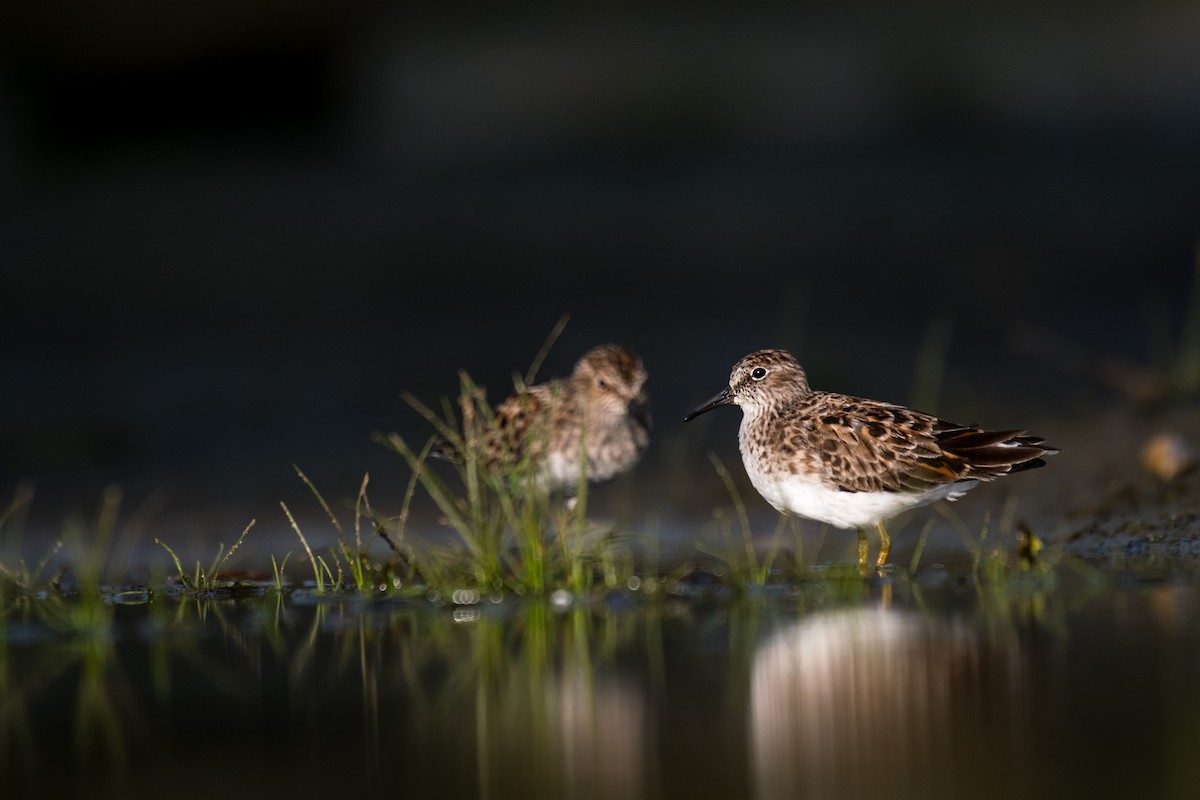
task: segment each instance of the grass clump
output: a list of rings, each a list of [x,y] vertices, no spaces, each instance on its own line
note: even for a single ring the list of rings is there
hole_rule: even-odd
[[[227,563],[238,550],[255,524],[256,520],[251,520],[231,547],[227,551],[223,543],[219,543],[218,550],[214,559],[206,570],[198,559],[190,576],[184,571],[181,560],[175,552],[166,542],[156,538],[155,543],[159,544],[171,557],[176,568],[179,584],[188,592],[197,596],[213,596],[233,591],[243,585],[240,581],[221,576],[222,571]]]
[[[336,570],[336,575],[322,556],[314,554],[300,528],[285,504],[281,503],[284,512],[304,547],[314,574],[314,579],[318,592],[325,591],[326,581],[333,589],[352,588],[359,593],[367,593],[374,589],[375,584],[370,553],[370,538],[364,543],[362,532],[363,515],[369,516],[370,508],[367,492],[370,478],[368,474],[364,474],[354,506],[353,529],[353,541],[349,536],[327,501],[306,474],[294,464],[293,469],[315,497],[330,520],[338,536],[337,546],[330,550],[330,558]]]
[[[433,588],[465,585],[484,592],[507,590],[540,595],[559,587],[581,592],[592,584],[596,566],[608,562],[607,577],[618,580],[611,566],[615,558],[607,538],[587,528],[587,479],[582,477],[572,502],[566,502],[540,486],[537,463],[529,457],[512,458],[503,468],[495,468],[483,454],[486,429],[496,418],[480,389],[465,372],[460,374],[461,428],[450,408],[442,417],[408,394],[407,402],[434,426],[437,434],[418,450],[396,433],[375,438],[402,456],[413,473],[399,521],[388,537],[390,543],[410,563],[420,579]],[[446,547],[433,547],[409,535],[404,527],[416,485],[424,489],[457,539]],[[460,488],[442,477],[429,461],[437,441],[461,457],[451,463]]]
[[[312,572],[311,587],[316,594],[351,592],[366,595],[389,591],[402,586],[406,582],[396,575],[402,564],[388,563],[372,556],[371,547],[380,529],[375,525],[374,514],[367,492],[371,476],[365,473],[353,504],[352,537],[318,488],[299,466],[293,465],[293,469],[314,496],[337,533],[337,542],[322,553],[314,550],[288,505],[281,501],[280,506],[290,526],[299,539]],[[288,586],[285,569],[292,552],[288,552],[282,559],[271,554],[274,588],[282,593]],[[364,532],[364,522],[370,525],[369,533]]]
[[[57,577],[48,581],[44,588],[42,584],[42,576],[47,566],[63,547],[63,540],[59,539],[52,545],[38,562],[31,568],[24,558],[17,554],[15,561],[9,563],[8,559],[0,560],[0,599],[10,594],[29,595],[57,583]],[[7,534],[14,531],[11,540],[19,542],[20,538],[21,523],[32,502],[34,494],[32,486],[22,485],[17,487],[12,500],[0,515],[0,533],[6,534],[6,539],[10,538]]]
[[[121,575],[125,567],[123,556],[140,527],[139,511],[120,524],[123,494],[120,489],[114,486],[104,490],[93,519],[74,514],[66,520],[61,535],[32,569],[22,557],[15,561],[16,567],[0,563],[0,631],[4,625],[3,615],[15,610],[22,614],[32,613],[33,617],[56,632],[88,638],[105,637],[111,629],[114,603],[127,601],[135,594],[141,603],[150,597],[151,590],[124,591],[112,582],[113,576]],[[8,509],[0,515],[0,530],[6,534],[5,548],[19,547],[22,532],[8,528],[10,522],[21,517],[32,501],[32,488],[21,488]],[[62,559],[48,576],[50,566],[61,553]]]
[[[396,433],[374,435],[377,441],[398,453],[413,471],[400,513],[392,525],[377,523],[377,529],[409,567],[412,577],[437,591],[467,588],[487,594],[507,590],[539,596],[559,588],[583,592],[598,583],[616,585],[632,574],[632,559],[627,548],[604,532],[589,526],[586,514],[588,494],[585,468],[573,496],[566,499],[546,490],[540,476],[538,437],[549,437],[548,426],[531,428],[521,453],[506,452],[493,434],[496,416],[481,387],[462,370],[456,406],[445,400],[441,415],[410,394],[403,395],[410,406],[432,426],[436,434],[418,449]],[[456,537],[448,546],[433,546],[407,532],[406,523],[417,486],[428,495]],[[536,370],[567,321],[565,316],[551,333],[526,374],[513,379],[518,393],[534,381]],[[431,456],[447,454],[455,477],[449,481],[430,465]],[[580,450],[581,466],[587,462],[586,447]]]

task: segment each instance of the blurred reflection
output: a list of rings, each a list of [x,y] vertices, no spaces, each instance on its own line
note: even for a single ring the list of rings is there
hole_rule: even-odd
[[[1071,596],[1069,626],[1026,621],[1018,607],[1006,616],[986,592],[922,595],[921,611],[864,607],[803,615],[751,597],[727,607],[664,603],[613,612],[591,606],[559,611],[533,601],[451,608],[345,598],[158,599],[126,605],[53,597],[0,606],[0,796],[131,797],[173,786],[221,784],[248,795],[535,798],[748,797],[1195,797],[1200,775],[1193,744],[1200,739],[1196,675],[1200,673],[1199,596],[1194,586],[1153,585]]]
[[[473,685],[473,704],[467,719],[459,717],[459,742],[465,729],[473,732],[476,758],[478,793],[489,797],[642,798],[646,781],[648,701],[639,687],[605,664],[603,656],[617,632],[594,624],[589,614],[574,613],[561,617],[533,607],[524,615],[519,636],[512,636],[512,621],[477,618],[469,652],[452,661],[445,685],[454,696],[446,698],[451,704],[462,699],[463,689]]]
[[[757,791],[760,797],[922,797],[957,796],[969,788],[972,796],[988,795],[1021,776],[1012,750],[1015,664],[1015,640],[992,659],[963,621],[929,619],[915,613],[878,609],[847,610],[811,616],[769,639],[758,651],[752,672],[749,733]],[[997,771],[999,783],[991,787],[981,776]]]
[[[648,701],[631,683],[608,677],[594,684],[586,670],[574,669],[548,688],[558,709],[558,722],[561,727],[560,747],[567,797],[576,798],[596,797],[639,798],[643,796],[646,749],[646,727],[645,710]]]
[[[115,642],[110,633],[111,609],[98,601],[71,605],[54,596],[35,605],[35,613],[20,621],[23,634],[36,642],[43,637],[50,643],[40,648],[14,647],[7,639],[0,646],[0,770],[5,786],[34,791],[70,776],[54,768],[59,760],[68,757],[81,775],[86,773],[95,791],[122,791],[127,778],[130,745],[142,732],[141,709],[117,655]],[[53,730],[53,748],[38,750],[37,734],[47,706],[54,708],[65,702],[71,709],[70,725],[60,724]],[[0,622],[0,639],[10,631]],[[66,638],[65,642],[50,638],[47,632]]]
[[[353,603],[285,604],[273,598],[236,602],[202,599],[143,604],[115,613],[113,604],[50,598],[36,604],[25,620],[0,604],[0,770],[2,787],[48,793],[86,785],[91,796],[127,796],[132,783],[148,786],[203,771],[210,762],[202,753],[220,752],[222,774],[246,785],[304,788],[339,784],[348,770],[362,793],[379,797],[398,785],[420,797],[444,794],[496,798],[642,798],[656,750],[644,683],[616,666],[621,653],[650,644],[648,614],[619,618],[577,609],[561,614],[542,606],[450,616],[401,610],[375,613]],[[257,771],[263,764],[289,764],[288,771]],[[256,767],[238,759],[257,752]]]
[[[504,796],[534,795],[569,798],[638,798],[643,796],[645,747],[645,702],[633,686],[611,676],[596,680],[587,665],[576,665],[547,680],[536,697],[517,690],[490,696],[480,708],[480,762],[488,765],[480,775],[480,793]],[[523,676],[514,675],[515,683],[524,683]]]

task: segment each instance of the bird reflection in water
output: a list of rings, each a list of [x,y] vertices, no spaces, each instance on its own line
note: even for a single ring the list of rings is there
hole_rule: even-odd
[[[997,796],[1019,788],[1020,774],[1015,731],[1016,648],[983,647],[967,622],[927,618],[916,613],[875,608],[815,614],[767,639],[756,655],[751,678],[749,737],[758,797],[925,797]],[[981,778],[990,771],[999,775],[990,785]]]

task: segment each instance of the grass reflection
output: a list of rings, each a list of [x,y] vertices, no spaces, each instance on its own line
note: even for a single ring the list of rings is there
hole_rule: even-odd
[[[58,785],[70,776],[60,770],[64,759],[72,765],[72,774],[88,774],[97,791],[123,791],[128,775],[130,740],[141,735],[139,702],[117,657],[114,640],[104,636],[86,636],[31,649],[6,643],[0,646],[0,757],[7,784],[33,791],[45,784]],[[52,747],[38,747],[47,740],[54,742]],[[54,720],[48,719],[47,709],[53,709]],[[60,709],[70,713],[61,717]]]
[[[406,727],[474,755],[472,788],[479,797],[640,797],[644,794],[649,723],[642,687],[614,666],[616,655],[641,636],[644,620],[617,615],[597,616],[579,608],[560,613],[541,603],[525,605],[515,613],[482,613],[462,622],[427,631],[430,636],[412,639],[408,645],[426,648],[407,651],[403,672],[410,695],[422,698],[406,721]],[[444,776],[427,774],[431,785],[444,784]],[[445,757],[433,756],[432,763],[444,765]]]
[[[1067,795],[1075,780],[1100,789],[1104,782],[1076,775],[1112,734],[1087,722],[1115,712],[1126,727],[1145,725],[1140,755],[1162,751],[1160,785],[1180,786],[1196,774],[1183,755],[1195,732],[1194,701],[1196,593],[1193,586],[1113,587],[1069,565],[993,573],[987,561],[976,571],[861,577],[853,566],[815,570],[792,584],[736,592],[699,575],[663,579],[654,589],[540,600],[478,597],[460,605],[298,591],[237,598],[155,593],[139,605],[55,593],[31,603],[8,596],[0,642],[0,756],[5,796],[74,793],[127,797],[155,787],[201,785],[207,779],[246,792],[507,798],[921,796],[1028,796],[1049,785]],[[1120,669],[1122,686],[1137,685],[1136,703],[1096,703]],[[1152,710],[1179,696],[1157,722]]]

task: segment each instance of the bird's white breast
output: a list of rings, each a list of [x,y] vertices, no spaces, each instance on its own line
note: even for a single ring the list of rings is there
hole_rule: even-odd
[[[965,481],[939,486],[925,492],[852,492],[842,491],[822,481],[819,476],[799,474],[783,467],[771,469],[743,446],[742,453],[744,466],[756,490],[778,511],[846,529],[871,526],[913,508],[942,499],[954,500],[976,485],[976,481]]]
[[[581,464],[578,455],[570,455],[557,451],[553,451],[546,457],[539,475],[540,480],[548,489],[573,491],[579,487],[581,471]]]

